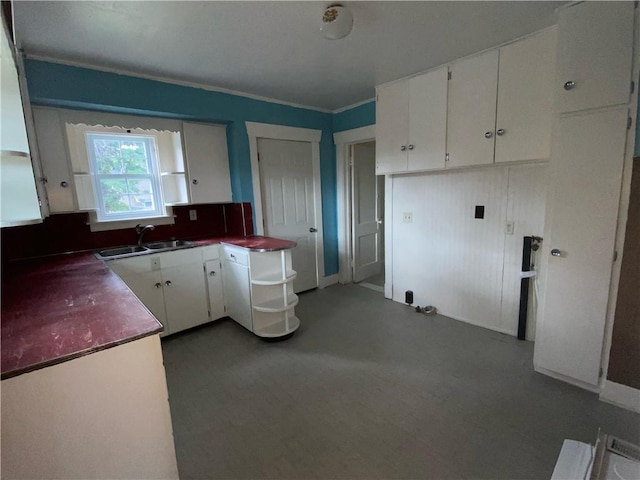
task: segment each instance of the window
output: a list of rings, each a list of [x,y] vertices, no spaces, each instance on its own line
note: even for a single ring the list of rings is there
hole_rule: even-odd
[[[114,134],[86,132],[87,151],[95,184],[97,221],[107,221],[146,218],[166,215],[159,178],[158,157],[155,137],[135,134]]]

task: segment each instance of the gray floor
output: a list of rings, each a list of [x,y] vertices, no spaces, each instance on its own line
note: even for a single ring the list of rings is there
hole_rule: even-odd
[[[370,283],[370,284],[382,287],[384,287],[384,272],[380,272],[382,273],[363,279],[362,282]]]
[[[492,479],[549,478],[564,437],[593,443],[599,428],[636,443],[640,442],[640,416],[599,401],[595,395],[532,372],[533,344],[439,316],[425,316],[408,307],[386,300],[379,293],[352,285],[331,287],[302,295],[296,311],[302,323],[296,335],[283,343],[265,343],[228,319],[164,340],[163,344],[180,478],[271,479],[482,478]]]

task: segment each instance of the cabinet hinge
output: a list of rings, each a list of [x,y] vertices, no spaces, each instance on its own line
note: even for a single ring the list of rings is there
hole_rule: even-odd
[[[601,366],[599,369],[599,377],[600,379],[603,375],[603,370]]]
[[[203,265],[203,270],[206,274],[206,265]]]
[[[613,262],[616,262],[618,258],[618,251],[616,251],[618,250],[614,251],[613,258]]]
[[[635,91],[635,81],[631,81],[630,93],[633,94]]]
[[[448,80],[451,80],[452,78],[452,72],[450,71],[448,71],[448,75],[447,76]]]
[[[257,158],[258,162],[259,162],[261,161],[260,154],[258,151]]]
[[[627,130],[631,129],[632,123],[632,119],[629,115],[627,122]]]
[[[449,153],[446,153],[445,156],[445,162],[449,162],[450,158],[450,157]]]
[[[212,312],[208,311],[208,318],[211,319],[211,313]]]
[[[40,182],[44,184],[46,184],[48,181],[47,177],[43,177],[45,176],[41,177],[40,178]]]

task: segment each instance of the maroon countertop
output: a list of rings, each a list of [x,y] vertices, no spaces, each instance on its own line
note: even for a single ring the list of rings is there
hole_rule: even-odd
[[[5,379],[59,363],[161,332],[163,327],[116,274],[109,269],[106,262],[98,259],[92,253],[82,252],[7,262],[2,273],[1,378]],[[197,240],[199,246],[222,243],[256,251],[274,251],[296,247],[296,242],[260,236],[243,237],[215,237]]]

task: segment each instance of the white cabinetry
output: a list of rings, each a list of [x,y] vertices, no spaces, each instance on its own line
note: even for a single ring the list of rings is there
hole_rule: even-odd
[[[559,112],[568,112],[628,103],[630,95],[634,21],[634,1],[622,1],[618,2],[585,2],[560,10],[558,24],[559,31],[558,74],[556,82],[556,96]]]
[[[225,294],[228,315],[257,336],[268,338],[280,337],[291,334],[299,327],[300,321],[295,315],[294,309],[298,302],[298,298],[293,291],[293,280],[297,277],[291,266],[291,253],[289,249],[270,252],[257,252],[231,246],[224,246],[224,262],[223,266]]]
[[[208,294],[208,287],[205,282],[202,250],[197,248],[128,258],[110,261],[108,266],[120,276],[142,302],[165,327],[163,335],[168,335],[209,321]]]
[[[185,154],[189,172],[191,200],[192,204],[231,202],[232,198],[231,194],[230,177],[226,136],[226,128],[222,126],[183,122],[183,138]]]
[[[212,321],[223,317],[226,315],[226,310],[223,285],[222,264],[220,257],[220,249],[219,245],[212,245],[201,248],[204,262],[209,305],[209,316]]]
[[[0,137],[0,226],[9,226],[30,223],[39,223],[42,219],[31,159],[24,114],[23,103],[18,75],[13,53],[13,47],[3,23],[1,37],[1,54],[0,61],[1,79],[0,83],[1,95],[0,109],[2,129]]]
[[[456,167],[529,160],[548,159],[550,155],[550,143],[553,106],[553,83],[555,72],[556,29],[552,28],[498,49],[456,62],[450,67],[448,123],[447,138],[448,167]]]
[[[378,88],[376,107],[377,128],[376,163],[376,174],[381,174],[420,171],[444,168],[446,139],[447,91],[447,70],[445,66],[431,72]]]
[[[448,158],[447,167],[453,167],[488,164],[493,164],[498,70],[499,50],[492,50],[485,53],[459,61],[450,67],[451,78],[449,82],[449,92],[447,126],[447,148]]]

